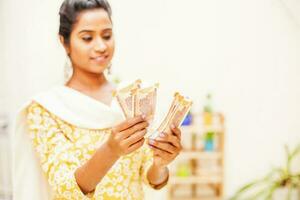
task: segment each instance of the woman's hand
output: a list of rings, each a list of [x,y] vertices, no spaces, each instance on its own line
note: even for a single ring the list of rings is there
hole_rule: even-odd
[[[112,128],[112,132],[108,140],[107,139],[107,144],[108,146],[114,154],[118,157],[128,154],[136,150],[142,146],[145,140],[144,137],[147,131],[146,128],[147,128],[149,124],[145,121],[145,117],[141,116],[140,116],[129,119],[125,120],[125,121],[118,125]]]
[[[88,193],[94,191],[98,183],[99,183],[109,170],[119,158],[120,156],[128,154],[134,151],[142,146],[144,142],[144,136],[146,133],[146,128],[148,125],[144,117],[140,116],[140,117],[131,118],[116,126],[112,128],[112,132],[108,140],[104,144],[100,146],[90,159],[82,166],[77,169],[75,173],[76,180],[83,193]]]
[[[178,155],[182,149],[181,142],[181,131],[178,127],[171,126],[170,129],[171,129],[171,133],[160,133],[159,137],[158,138],[154,140],[150,139],[147,144],[149,144],[151,149],[153,149],[154,153],[154,161],[153,165],[157,167],[167,167],[167,165],[171,163]]]

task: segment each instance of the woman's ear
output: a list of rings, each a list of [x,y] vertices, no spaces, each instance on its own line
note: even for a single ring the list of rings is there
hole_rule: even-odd
[[[70,54],[70,50],[69,45],[65,44],[65,41],[63,36],[59,35],[59,39],[65,50],[68,56]]]

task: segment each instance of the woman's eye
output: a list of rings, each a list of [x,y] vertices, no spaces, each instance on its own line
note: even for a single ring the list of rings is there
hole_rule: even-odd
[[[108,40],[111,38],[111,35],[106,35],[108,36],[103,36],[103,39]]]
[[[87,42],[91,41],[92,39],[92,37],[83,37],[82,39]]]

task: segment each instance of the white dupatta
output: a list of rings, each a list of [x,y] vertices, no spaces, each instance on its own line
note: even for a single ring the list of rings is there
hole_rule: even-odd
[[[42,172],[41,167],[35,153],[29,137],[26,121],[27,112],[26,111],[31,102],[34,101],[40,104],[49,111],[65,121],[80,128],[95,129],[102,129],[111,127],[124,119],[122,113],[115,100],[112,101],[112,105],[108,106],[73,89],[63,86],[58,86],[48,91],[36,96],[22,107],[17,116],[16,123],[13,148],[13,199],[18,200],[45,200],[52,199],[52,193],[47,181]]]

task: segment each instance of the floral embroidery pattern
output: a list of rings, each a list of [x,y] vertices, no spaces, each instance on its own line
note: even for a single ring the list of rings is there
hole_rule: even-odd
[[[45,109],[40,104],[33,102],[28,108],[27,121],[29,130],[29,134],[43,170],[55,194],[55,199],[74,199],[113,200],[128,199],[138,200],[144,198],[142,183],[149,185],[146,174],[148,169],[151,165],[153,160],[152,151],[145,145],[136,151],[121,158],[117,161],[99,183],[93,193],[84,195],[77,184],[74,174],[75,170],[86,162],[93,154],[100,145],[108,138],[110,130],[93,130],[80,128],[67,123]]]

